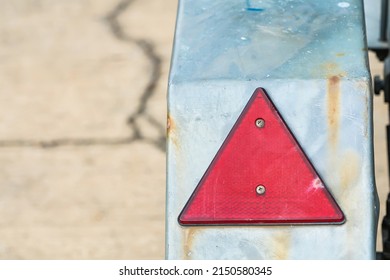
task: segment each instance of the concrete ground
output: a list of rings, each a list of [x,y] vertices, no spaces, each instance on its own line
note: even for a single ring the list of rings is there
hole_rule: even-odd
[[[176,12],[177,0],[114,0],[69,0],[65,1],[35,0],[0,0],[0,234],[0,259],[164,259],[165,153],[166,91]],[[377,182],[382,201],[388,190],[387,165],[385,151],[385,125],[387,121],[387,108],[380,97],[375,97],[375,134]],[[381,65],[371,56],[373,72],[381,72]]]
[[[125,0],[107,1],[103,0],[63,1],[39,0],[0,1],[0,204],[0,259],[164,259],[165,161],[166,91],[177,4],[177,0]]]

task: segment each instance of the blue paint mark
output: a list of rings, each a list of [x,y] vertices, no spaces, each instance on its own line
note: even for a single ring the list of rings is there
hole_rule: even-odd
[[[251,3],[249,2],[252,0],[246,0],[246,6],[247,6],[246,10],[248,11],[261,12],[265,10],[265,9],[257,7],[252,7]]]
[[[258,8],[252,8],[248,7],[247,10],[248,11],[255,11],[260,12],[265,10],[266,9]]]

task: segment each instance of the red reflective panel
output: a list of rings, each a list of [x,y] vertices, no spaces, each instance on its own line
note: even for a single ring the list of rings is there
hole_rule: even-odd
[[[263,224],[340,223],[344,222],[344,215],[318,175],[263,89],[257,89],[246,106],[181,213],[179,217],[179,223],[183,225],[218,225]]]

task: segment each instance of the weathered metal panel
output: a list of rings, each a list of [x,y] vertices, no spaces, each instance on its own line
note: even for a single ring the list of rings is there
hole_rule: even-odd
[[[170,76],[168,101],[167,188],[166,254],[168,259],[368,259],[375,258],[377,203],[373,165],[372,128],[372,95],[367,59],[362,1],[356,0],[344,2],[307,0],[275,1],[197,0],[181,0],[179,6],[175,44]],[[183,227],[178,224],[177,218],[185,204],[254,91],[258,87],[265,88],[289,127],[340,206],[346,217],[344,225],[260,226],[213,226]],[[261,9],[248,9],[248,5],[268,4]]]

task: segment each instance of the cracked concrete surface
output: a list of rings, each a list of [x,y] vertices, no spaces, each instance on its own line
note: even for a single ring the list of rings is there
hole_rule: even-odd
[[[55,147],[65,145],[113,145],[145,140],[163,151],[165,144],[165,120],[156,118],[147,108],[151,98],[155,93],[161,74],[162,60],[155,50],[154,43],[147,38],[134,38],[127,34],[119,18],[135,1],[120,1],[114,8],[107,5],[106,15],[92,15],[92,20],[82,14],[84,9],[94,6],[99,13],[104,13],[103,6],[85,0],[80,3],[51,3],[43,1],[29,1],[23,6],[19,0],[16,4],[6,4],[3,11],[5,26],[1,32],[4,37],[1,53],[5,63],[1,68],[2,77],[0,81],[4,94],[1,99],[11,105],[3,113],[1,131],[5,136],[0,141],[0,147],[28,146],[45,147]],[[150,137],[139,124],[141,118],[148,123],[149,130],[155,130],[156,137]],[[36,26],[32,32],[21,29],[14,22],[27,26]],[[29,120],[17,123],[18,127],[10,130],[11,124],[20,119]],[[105,119],[104,113],[114,115],[114,122]],[[67,17],[60,17],[62,7]],[[51,18],[50,26],[43,24]],[[39,91],[41,96],[31,96]],[[88,118],[78,119],[88,113]],[[141,76],[138,68],[144,68]],[[72,106],[80,100],[82,104]],[[116,93],[115,99],[110,97]]]
[[[113,1],[95,0],[68,1],[32,0],[0,1],[0,167],[0,259],[160,259],[164,257],[165,167],[165,153],[166,91],[176,12],[177,0],[117,0]],[[382,198],[386,193],[388,186],[384,136],[384,125],[387,121],[386,109],[381,98],[375,98],[376,134],[376,163],[377,181]],[[376,71],[382,71],[372,56]]]
[[[177,4],[176,0],[165,1],[161,6],[161,0],[75,1],[24,0],[8,1],[0,0],[0,61],[0,172],[0,259],[158,259],[164,257],[165,155],[166,89]]]
[[[155,93],[156,87],[161,75],[161,64],[162,60],[155,50],[155,46],[153,42],[142,39],[137,39],[127,34],[123,28],[119,18],[120,18],[121,14],[125,12],[134,1],[135,0],[123,0],[117,4],[117,6],[107,15],[106,19],[112,32],[117,39],[132,44],[134,44],[140,48],[148,59],[151,65],[150,77],[147,84],[140,97],[139,104],[135,112],[128,118],[128,122],[134,133],[134,140],[142,140],[146,137],[141,133],[141,127],[138,120],[143,117],[144,117],[146,121],[158,131],[160,135],[155,139],[148,139],[163,151],[165,147],[165,129],[151,114],[147,112],[147,106],[150,99]]]
[[[162,151],[165,151],[165,128],[164,121],[158,120],[150,113],[147,107],[150,100],[156,93],[157,85],[161,77],[162,59],[156,52],[154,43],[145,39],[140,39],[134,38],[126,33],[122,26],[120,19],[121,14],[127,10],[135,0],[122,0],[106,15],[105,19],[110,31],[115,39],[125,42],[131,47],[137,46],[149,63],[150,73],[143,73],[147,76],[149,76],[142,92],[139,96],[138,105],[132,114],[126,118],[130,129],[128,137],[97,137],[89,138],[85,137],[77,138],[59,138],[44,140],[18,139],[0,139],[0,147],[17,147],[28,146],[46,148],[51,148],[61,146],[76,146],[99,145],[118,145],[129,144],[135,141],[144,141],[153,144]],[[148,126],[154,130],[156,135],[150,136],[150,133],[144,133],[142,128]],[[147,123],[142,123],[142,120]]]

